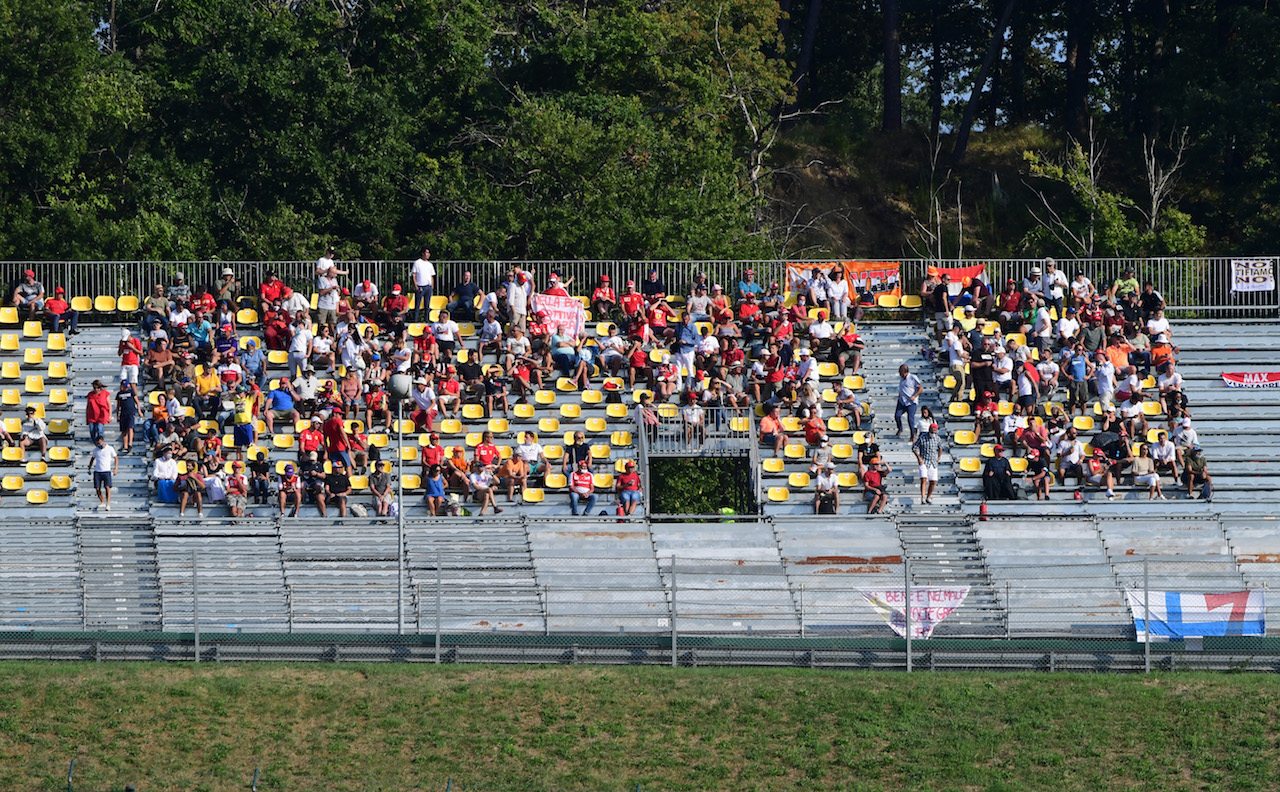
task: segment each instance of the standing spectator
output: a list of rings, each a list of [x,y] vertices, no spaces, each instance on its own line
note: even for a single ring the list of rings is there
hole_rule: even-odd
[[[71,308],[70,304],[66,301],[64,288],[59,286],[55,288],[54,297],[46,300],[44,305],[45,317],[49,323],[50,331],[54,333],[62,332],[62,327],[64,323],[68,325],[69,330],[68,334],[73,336],[78,333],[78,326],[79,312]]]
[[[26,269],[23,278],[19,283],[12,296],[12,303],[19,312],[26,311],[28,321],[35,321],[37,312],[43,310],[45,305],[45,292],[43,284],[36,280],[34,270]]]
[[[415,289],[416,301],[414,317],[414,322],[424,322],[424,316],[429,320],[430,303],[433,295],[433,290],[436,271],[434,264],[430,260],[431,253],[428,248],[424,248],[419,258],[412,263],[411,270],[411,279]]]
[[[1058,269],[1054,258],[1045,258],[1044,263],[1044,269],[1041,292],[1046,303],[1055,309],[1058,317],[1063,317],[1063,299],[1065,290],[1069,288],[1069,283],[1065,273]]]
[[[137,383],[139,375],[140,356],[142,352],[142,342],[133,336],[128,329],[121,329],[121,338],[118,344],[117,353],[121,358],[121,364],[120,379]]]
[[[1012,471],[1009,461],[1003,456],[1004,446],[997,443],[993,448],[993,457],[989,458],[985,464],[983,472],[983,497],[987,500],[1016,500],[1017,496],[1012,477]]]
[[[133,383],[129,381],[122,381],[116,397],[116,406],[117,418],[121,436],[120,441],[122,454],[131,454],[137,420],[144,411]]]
[[[115,449],[106,443],[104,436],[98,434],[94,440],[95,447],[90,453],[90,464],[95,492],[99,500],[103,511],[110,511],[111,491],[113,484],[113,474],[118,474],[118,457]]]
[[[903,364],[899,369],[900,380],[894,418],[897,432],[895,436],[900,438],[903,430],[902,421],[903,414],[907,416],[911,442],[915,442],[917,434],[916,423],[916,413],[920,397],[923,392],[923,385],[917,376],[911,373],[907,365]]]
[[[338,267],[332,263],[317,279],[317,324],[322,327],[326,325],[336,325],[340,286],[337,279],[338,275]]]
[[[579,516],[579,505],[584,504],[581,515],[589,515],[593,512],[597,502],[597,496],[595,492],[594,478],[588,460],[581,459],[569,477],[569,499],[573,516]]]
[[[345,428],[342,409],[334,408],[322,425],[321,430],[324,436],[327,459],[335,463],[340,460],[348,468],[352,467],[349,453],[350,442]]]
[[[309,320],[304,314],[295,319],[292,329],[292,336],[289,347],[287,376],[294,377],[300,371],[311,368],[310,360],[312,355],[314,338]]]
[[[920,434],[913,443],[912,450],[919,466],[921,497],[924,504],[930,504],[939,479],[938,466],[941,444],[941,440],[937,433],[939,426],[935,423],[931,423],[926,432]]]
[[[86,422],[89,428],[89,434],[91,441],[96,441],[103,433],[103,428],[111,419],[110,395],[106,392],[104,384],[99,380],[95,380],[92,384],[92,388],[87,397],[86,404]]]

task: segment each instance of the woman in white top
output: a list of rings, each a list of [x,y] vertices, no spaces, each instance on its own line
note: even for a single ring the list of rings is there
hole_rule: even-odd
[[[832,321],[847,321],[850,298],[849,282],[844,278],[842,269],[837,268],[832,271],[830,279],[827,285],[827,294],[830,307],[830,314]]]
[[[333,368],[334,360],[334,340],[331,326],[323,323],[319,328],[319,334],[313,338],[311,349],[311,361],[318,371],[328,371]]]
[[[452,321],[448,310],[441,310],[438,315],[438,321],[432,325],[432,332],[440,349],[442,359],[453,354],[456,348],[459,331],[459,327],[456,322]]]
[[[515,453],[529,465],[529,478],[542,475],[547,470],[547,460],[542,446],[538,441],[537,433],[530,431],[526,431],[523,442],[518,444],[515,449]]]

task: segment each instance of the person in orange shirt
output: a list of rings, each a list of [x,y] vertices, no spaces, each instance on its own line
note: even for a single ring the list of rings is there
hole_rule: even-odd
[[[761,442],[767,446],[772,446],[774,457],[779,456],[783,448],[788,443],[788,437],[783,431],[777,405],[772,405],[761,420],[760,427]]]
[[[1133,350],[1131,346],[1125,340],[1123,334],[1112,334],[1110,341],[1104,350],[1108,358],[1116,368],[1117,372],[1121,371],[1126,367],[1130,365],[1129,355]]]

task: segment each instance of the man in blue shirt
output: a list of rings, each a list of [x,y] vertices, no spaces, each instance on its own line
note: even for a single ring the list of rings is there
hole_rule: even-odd
[[[267,433],[274,434],[274,420],[287,420],[295,424],[301,418],[296,409],[293,389],[288,379],[282,377],[274,388],[268,394],[264,416]]]
[[[751,269],[747,269],[744,274],[744,279],[738,283],[738,295],[739,301],[745,300],[747,294],[754,294],[758,298],[762,292],[760,285],[755,282],[755,272]]]
[[[691,389],[697,380],[695,363],[697,346],[701,339],[697,326],[693,321],[691,315],[687,310],[683,316],[676,340],[676,352],[674,356],[674,361],[678,369],[684,368],[685,374],[685,389]]]
[[[255,339],[249,339],[239,358],[239,362],[244,369],[247,376],[257,383],[261,390],[266,384],[266,360],[262,352],[257,347]]]
[[[1095,370],[1089,358],[1085,345],[1081,342],[1077,342],[1072,350],[1071,357],[1066,360],[1063,367],[1068,389],[1067,413],[1071,414],[1078,406],[1082,415],[1086,414],[1085,410],[1089,396],[1089,380],[1094,376]]]

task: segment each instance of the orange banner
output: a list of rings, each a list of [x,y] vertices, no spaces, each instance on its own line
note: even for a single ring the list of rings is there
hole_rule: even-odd
[[[901,297],[900,263],[884,261],[845,261],[843,263],[851,292],[860,294],[864,292],[869,292],[877,296],[885,294]]]

